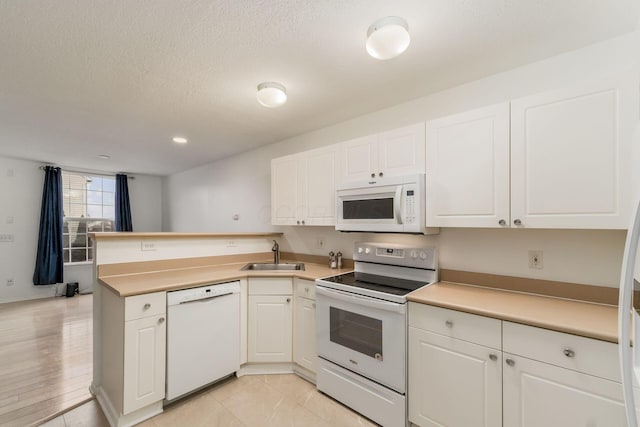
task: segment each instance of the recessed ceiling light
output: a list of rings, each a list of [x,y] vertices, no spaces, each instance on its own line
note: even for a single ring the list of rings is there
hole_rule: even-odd
[[[279,107],[287,101],[287,96],[285,87],[282,84],[274,82],[263,82],[257,86],[257,99],[260,104],[266,107],[272,108]]]
[[[182,137],[173,137],[173,142],[181,144],[186,144],[188,142],[186,138]]]
[[[410,43],[410,38],[407,21],[400,17],[386,17],[377,21],[369,27],[367,34],[366,51],[373,57],[377,59],[384,60],[393,58],[404,52],[408,47]]]
[[[105,154],[101,154],[97,156],[101,159],[109,159],[112,157],[110,156]]]

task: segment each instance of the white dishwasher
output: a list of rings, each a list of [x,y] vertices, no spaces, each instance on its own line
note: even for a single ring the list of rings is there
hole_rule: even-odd
[[[166,400],[170,401],[233,373],[239,370],[240,364],[240,281],[205,286],[177,291],[167,292],[167,365]]]

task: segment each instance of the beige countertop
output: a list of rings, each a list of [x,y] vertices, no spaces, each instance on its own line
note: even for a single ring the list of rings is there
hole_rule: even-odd
[[[617,306],[587,302],[488,288],[483,286],[467,285],[445,282],[439,282],[408,294],[409,301],[432,305],[529,325],[617,343]]]
[[[108,276],[103,276],[98,279],[100,283],[122,297],[155,292],[175,290],[251,277],[296,277],[311,280],[343,273],[353,270],[351,269],[331,269],[323,265],[305,262],[305,270],[301,271],[242,271],[241,269],[247,262],[175,269],[159,271]]]

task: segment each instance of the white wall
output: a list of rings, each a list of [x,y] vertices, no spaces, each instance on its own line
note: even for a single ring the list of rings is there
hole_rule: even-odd
[[[0,243],[0,303],[21,300],[54,296],[58,287],[58,293],[64,292],[64,285],[57,286],[33,286],[32,279],[34,270],[43,182],[43,172],[38,168],[42,163],[0,157],[0,234],[12,234],[15,240],[11,243]],[[161,177],[136,175],[136,179],[129,181],[132,210],[132,219],[136,231],[161,231],[161,200],[162,182]],[[90,292],[93,286],[92,263],[65,267],[64,282],[79,282],[81,292]],[[6,286],[7,279],[13,279],[14,285],[10,287]],[[7,224],[7,217],[13,217],[13,224]]]
[[[610,286],[617,286],[625,233],[620,231],[548,230],[494,230],[446,229],[437,237],[423,237],[390,235],[340,234],[328,227],[272,227],[269,218],[270,194],[270,162],[272,158],[350,139],[531,94],[609,75],[631,72],[639,75],[638,41],[640,33],[614,39],[518,68],[309,133],[197,168],[164,178],[164,193],[163,230],[168,231],[258,231],[279,230],[285,233],[283,250],[325,255],[329,250],[340,250],[349,256],[354,242],[363,240],[402,241],[437,245],[440,252],[440,266],[446,268]],[[544,270],[528,269],[527,249],[544,250]],[[316,248],[316,237],[323,237],[327,243],[324,249]],[[231,220],[234,213],[241,215],[239,221]]]

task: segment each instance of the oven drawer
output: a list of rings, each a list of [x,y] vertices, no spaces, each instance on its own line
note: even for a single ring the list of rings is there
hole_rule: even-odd
[[[420,329],[478,344],[497,349],[502,349],[502,331],[501,320],[491,318],[458,311],[413,302],[409,302],[409,325]]]
[[[618,348],[616,344],[598,340],[550,330],[505,321],[503,325],[504,331],[504,352],[521,356],[611,380],[620,382],[620,370],[618,358]]]

